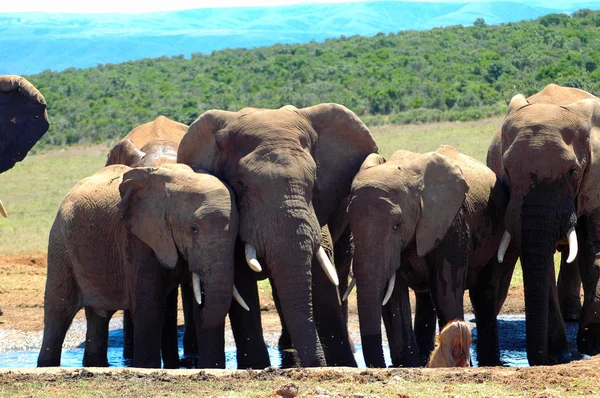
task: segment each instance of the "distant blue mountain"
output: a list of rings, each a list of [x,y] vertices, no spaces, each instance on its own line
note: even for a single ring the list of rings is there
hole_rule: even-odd
[[[328,38],[356,35],[372,36],[380,32],[387,33],[405,30],[421,30],[450,25],[472,25],[476,18],[483,18],[488,25],[536,18],[554,12],[572,12],[582,8],[600,9],[598,2],[577,1],[558,5],[551,1],[555,8],[544,8],[540,0],[529,0],[530,5],[514,1],[499,1],[456,3],[442,3],[399,1],[371,1],[344,3],[306,4],[270,7],[220,8],[137,14],[63,14],[41,13],[0,13],[0,74],[31,74],[47,70],[63,70],[70,67],[83,68],[144,58],[180,55],[189,56],[193,53],[209,53],[215,50],[240,47],[249,48],[272,45],[278,43],[299,43],[313,40],[320,42]]]

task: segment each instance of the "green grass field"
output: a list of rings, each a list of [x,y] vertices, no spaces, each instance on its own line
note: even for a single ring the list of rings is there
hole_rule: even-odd
[[[25,160],[0,176],[0,196],[9,214],[9,219],[0,218],[0,254],[46,253],[48,233],[62,199],[79,180],[92,174],[104,166],[109,147],[105,146],[82,147],[78,146],[28,156]],[[479,121],[458,123],[450,122],[426,125],[391,125],[374,127],[372,131],[383,156],[388,156],[396,150],[403,149],[421,152],[432,151],[442,144],[449,144],[485,163],[487,148],[493,135],[501,123],[501,117]],[[518,268],[512,283],[521,284],[520,266]]]

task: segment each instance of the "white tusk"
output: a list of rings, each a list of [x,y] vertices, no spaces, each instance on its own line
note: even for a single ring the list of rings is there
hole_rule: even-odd
[[[569,244],[569,255],[566,261],[568,263],[572,263],[575,259],[578,253],[578,246],[577,235],[574,227],[571,227],[567,233],[567,237]]]
[[[257,257],[256,253],[256,249],[251,245],[247,243],[246,242],[245,249],[245,257],[248,264],[251,269],[256,272],[261,272],[262,268],[256,257]]]
[[[356,278],[354,277],[353,276],[351,280],[346,290],[346,291],[343,296],[342,301],[346,301],[349,295],[355,286],[356,284]]]
[[[509,232],[505,230],[501,241],[498,249],[497,258],[499,263],[503,262],[506,251],[510,243],[511,239]]]
[[[395,272],[392,276],[388,285],[388,288],[385,296],[384,297],[382,304],[382,306],[385,306],[389,300],[393,292],[395,284],[396,273]]]
[[[233,289],[233,298],[237,301],[239,305],[245,309],[246,311],[250,311],[250,309],[244,300],[241,296],[234,284]]]
[[[317,254],[317,259],[329,279],[335,286],[339,286],[339,281],[336,269],[335,269],[324,250],[320,245]]]
[[[0,213],[3,217],[7,218],[8,216],[8,215],[5,208],[4,207],[1,200],[0,201]]]
[[[201,288],[200,283],[200,278],[198,274],[196,273],[192,273],[192,282],[194,295],[197,303],[200,305],[202,304]]]

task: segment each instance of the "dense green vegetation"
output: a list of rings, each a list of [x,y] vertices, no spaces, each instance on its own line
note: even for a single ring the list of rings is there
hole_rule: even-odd
[[[188,60],[182,56],[140,60],[116,65],[109,64],[82,70],[71,69],[61,72],[48,71],[28,77],[46,97],[52,127],[40,145],[66,145],[81,142],[100,142],[120,138],[135,126],[153,119],[160,114],[189,124],[204,111],[213,108],[236,110],[245,106],[274,107],[290,104],[302,107],[324,102],[336,102],[346,105],[360,115],[367,124],[470,120],[503,113],[509,99],[518,92],[529,95],[551,82],[585,89],[594,93],[600,92],[600,11],[581,10],[571,15],[553,14],[531,21],[488,27],[480,17],[471,28],[458,26],[369,37],[354,36],[296,45],[278,45],[250,50],[240,49],[216,51],[209,55],[195,54]]]

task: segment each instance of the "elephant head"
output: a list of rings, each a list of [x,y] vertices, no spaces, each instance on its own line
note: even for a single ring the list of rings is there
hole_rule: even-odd
[[[188,127],[187,125],[171,120],[164,116],[160,116],[152,122],[143,124],[135,128],[129,133],[111,149],[108,155],[106,166],[114,164],[123,164],[133,167],[141,167],[158,166],[168,163],[175,163],[179,144]]]
[[[438,245],[445,236],[462,206],[469,188],[458,165],[446,156],[435,152],[420,154],[404,151],[396,151],[387,162],[380,155],[372,154],[365,160],[352,184],[347,217],[354,239],[355,248],[353,262],[353,269],[356,280],[358,309],[363,352],[367,366],[381,367],[385,364],[381,344],[381,326],[382,306],[386,304],[394,289],[396,277],[405,249],[416,247],[416,255],[423,257]]]
[[[7,171],[14,166],[16,162],[22,161],[30,150],[41,137],[45,134],[49,127],[48,117],[46,111],[46,102],[44,96],[30,83],[23,77],[12,75],[0,76],[0,173]],[[0,214],[7,218],[6,212],[0,201]]]
[[[517,93],[510,102],[507,115],[488,152],[488,164],[496,173],[510,192],[510,199],[505,217],[506,230],[498,255],[500,262],[511,238],[519,249],[523,271],[526,312],[526,339],[528,359],[531,365],[542,365],[566,360],[569,354],[565,336],[558,344],[551,340],[556,333],[565,329],[558,309],[553,257],[559,240],[569,240],[569,264],[578,256],[578,244],[592,245],[590,249],[579,252],[579,263],[586,296],[580,319],[580,335],[600,309],[597,296],[598,270],[584,267],[590,252],[597,253],[600,248],[594,245],[600,238],[600,220],[597,216],[600,196],[598,186],[600,167],[597,160],[600,153],[597,130],[600,126],[600,100],[585,91],[550,84],[539,93],[527,98]],[[575,229],[581,216],[588,218],[583,236],[579,236]],[[600,319],[596,316],[595,320],[600,326]],[[596,341],[596,354],[600,347]],[[549,329],[549,321],[554,323]]]
[[[203,113],[190,127],[181,142],[178,153],[178,162],[187,164],[196,170],[203,169],[210,171],[230,184],[235,192],[240,216],[240,237],[246,244],[246,253],[250,266],[257,270],[264,265],[274,281],[292,341],[304,366],[324,365],[323,353],[319,343],[313,318],[311,299],[311,262],[317,253],[324,253],[320,248],[321,234],[320,226],[325,225],[342,200],[348,193],[352,179],[366,156],[378,150],[368,129],[353,112],[338,104],[322,104],[302,109],[286,106],[277,110],[247,109],[237,112],[214,110]]]
[[[203,306],[203,327],[210,328],[222,323],[229,309],[232,295],[234,291],[233,280],[234,247],[238,228],[238,217],[233,194],[228,187],[215,177],[204,173],[196,173],[186,165],[172,164],[157,168],[138,168],[125,172],[119,188],[121,200],[118,205],[126,228],[152,249],[160,263],[167,268],[174,269],[181,259],[187,264],[192,275],[194,293],[197,302]]]

